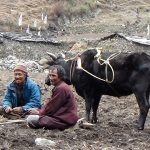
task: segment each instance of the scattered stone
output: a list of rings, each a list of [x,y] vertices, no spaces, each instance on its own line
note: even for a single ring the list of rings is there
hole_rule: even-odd
[[[80,128],[87,129],[93,129],[95,126],[95,124],[90,123],[86,122],[85,118],[80,118],[82,119],[79,119],[76,125],[77,126]]]
[[[13,70],[16,64],[21,62],[26,64],[28,69],[28,71],[35,72],[41,72],[43,71],[43,67],[35,61],[31,60],[28,60],[18,59],[14,56],[10,55],[4,59],[0,59],[0,69],[1,71],[6,70]]]
[[[52,146],[56,146],[56,143],[54,141],[43,138],[36,138],[35,140],[35,144],[41,146],[47,147]]]
[[[83,42],[78,42],[74,44],[70,50],[71,51],[76,51],[80,49],[81,50],[83,50],[87,48],[87,44],[89,43],[85,42],[81,41]]]

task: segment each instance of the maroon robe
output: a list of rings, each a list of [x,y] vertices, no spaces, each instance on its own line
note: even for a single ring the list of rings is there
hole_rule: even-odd
[[[75,125],[78,119],[77,108],[75,100],[75,98],[71,89],[65,82],[61,81],[56,85],[52,91],[52,96],[49,100],[40,110],[40,114],[39,125],[48,129],[62,129],[62,130],[74,125]]]

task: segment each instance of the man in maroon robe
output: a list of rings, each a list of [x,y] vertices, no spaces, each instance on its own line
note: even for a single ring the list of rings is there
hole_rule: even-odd
[[[71,89],[63,80],[65,76],[65,69],[58,65],[54,65],[56,66],[52,66],[49,71],[49,76],[51,84],[55,86],[54,87],[52,91],[52,95],[50,99],[49,97],[47,104],[43,105],[41,109],[34,109],[36,108],[30,109],[30,114],[32,114],[28,116],[27,121],[28,125],[32,128],[39,128],[54,129],[58,129],[63,130],[72,126],[75,125],[78,119],[77,108],[74,95]]]

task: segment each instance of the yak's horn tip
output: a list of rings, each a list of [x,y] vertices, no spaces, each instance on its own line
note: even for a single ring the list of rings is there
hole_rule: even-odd
[[[55,55],[55,54],[48,52],[46,52],[48,55],[55,59],[57,58]]]

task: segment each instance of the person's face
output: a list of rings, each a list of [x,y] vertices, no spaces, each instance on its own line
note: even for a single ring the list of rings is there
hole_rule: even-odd
[[[57,83],[61,80],[58,75],[57,70],[58,69],[53,69],[55,70],[50,70],[49,72],[49,76],[51,84],[55,86],[56,84],[57,86]]]
[[[15,83],[19,84],[23,84],[25,80],[26,76],[27,75],[23,72],[19,70],[15,70],[14,73],[14,77]]]

